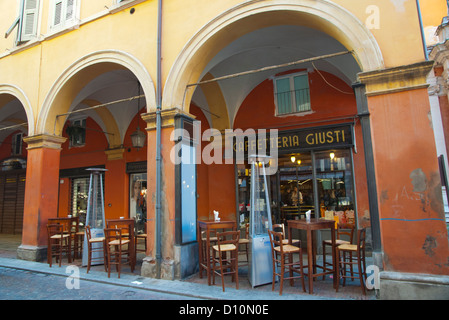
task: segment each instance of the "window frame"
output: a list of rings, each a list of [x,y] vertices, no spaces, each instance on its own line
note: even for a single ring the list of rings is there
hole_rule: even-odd
[[[71,27],[75,25],[80,21],[79,17],[80,17],[80,0],[73,0],[73,12],[71,17],[67,19],[67,15],[68,1],[70,0],[51,0],[50,4],[49,21],[49,32],[57,32]],[[62,3],[61,11],[61,15],[59,23],[55,23],[57,8],[58,3]]]
[[[23,139],[23,134],[22,132],[18,132],[20,133],[13,134],[11,139],[11,155],[13,156],[17,156],[22,155]],[[19,137],[20,135],[20,139]]]
[[[312,112],[312,107],[310,93],[310,82],[309,75],[307,71],[302,71],[275,77],[273,80],[274,90],[275,115],[276,116],[281,116],[299,114],[303,114]],[[308,98],[308,110],[296,111],[297,107],[296,95],[291,93],[302,89],[295,89],[295,77],[306,76],[307,78],[307,88],[302,90],[307,90]],[[289,79],[289,89],[291,103],[290,104],[290,112],[279,113],[279,109],[278,88],[277,80]]]

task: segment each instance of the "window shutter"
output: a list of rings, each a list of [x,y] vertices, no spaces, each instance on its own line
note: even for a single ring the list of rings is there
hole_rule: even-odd
[[[58,26],[60,25],[62,21],[63,11],[63,1],[61,0],[55,2],[54,12],[53,21],[53,26]]]
[[[66,8],[66,21],[69,21],[73,19],[75,15],[74,13],[75,7],[75,0],[65,0],[67,1]]]
[[[39,0],[24,0],[24,8],[22,20],[22,32],[21,41],[28,41],[35,37],[37,33],[38,15]]]

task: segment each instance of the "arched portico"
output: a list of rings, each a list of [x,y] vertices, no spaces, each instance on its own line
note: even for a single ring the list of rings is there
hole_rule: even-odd
[[[153,82],[144,65],[139,61],[126,52],[115,50],[106,50],[92,53],[78,60],[62,73],[50,90],[45,99],[37,121],[36,132],[54,135],[60,135],[65,121],[65,117],[61,117],[64,121],[55,119],[57,115],[69,112],[72,108],[76,107],[71,104],[79,92],[91,81],[100,75],[113,70],[128,70],[133,74],[141,84],[146,100],[146,105],[149,110],[155,108],[155,90]]]
[[[302,2],[293,1],[287,4],[283,1],[270,1],[258,0],[244,3],[231,9],[212,20],[195,35],[184,48],[170,71],[165,88],[162,104],[163,108],[169,108],[176,107],[188,112],[190,103],[194,88],[187,89],[187,85],[198,82],[207,64],[222,48],[236,39],[254,30],[266,27],[285,24],[306,26],[322,31],[338,41],[349,50],[352,50],[361,70],[366,71],[384,69],[384,64],[381,51],[374,37],[358,18],[342,7],[330,1],[324,0],[309,2]]]
[[[18,87],[13,85],[5,84],[0,84],[0,108],[7,104],[11,99],[16,99],[20,102],[23,107],[26,114],[28,125],[28,135],[34,135],[34,128],[35,120],[34,113],[29,100],[25,93]]]

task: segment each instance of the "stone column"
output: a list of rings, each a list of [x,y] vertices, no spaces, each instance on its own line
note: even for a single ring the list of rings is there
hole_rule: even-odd
[[[57,217],[58,207],[59,174],[61,146],[67,139],[59,136],[43,135],[37,135],[24,138],[24,140],[28,145],[27,167],[25,193],[22,243],[17,252],[18,258],[26,260],[37,261],[45,260],[47,247],[47,233],[46,226],[49,218]]]
[[[371,135],[373,143],[373,151],[383,255],[384,273],[448,275],[449,271],[448,258],[449,254],[448,241],[442,198],[439,170],[432,124],[426,78],[433,65],[433,61],[425,61],[420,63],[359,74],[359,81],[366,85],[366,93],[371,123]],[[381,287],[383,282],[381,277]]]
[[[144,259],[141,272],[143,276],[157,278],[157,269],[160,268],[160,278],[172,280],[178,277],[176,271],[179,267],[180,261],[177,256],[175,245],[175,217],[176,197],[175,186],[176,182],[175,169],[175,165],[170,158],[170,153],[175,144],[170,137],[175,128],[175,116],[186,113],[177,108],[161,110],[162,121],[161,142],[162,163],[161,168],[162,172],[161,191],[161,230],[159,235],[156,234],[156,175],[156,111],[142,115],[142,117],[147,123],[148,140],[147,189],[147,232],[148,236],[147,243],[147,257]],[[156,248],[158,240],[160,242],[162,259],[159,266],[156,258]]]

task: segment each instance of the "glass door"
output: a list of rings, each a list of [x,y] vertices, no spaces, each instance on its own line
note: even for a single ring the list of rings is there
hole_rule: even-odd
[[[135,220],[137,233],[145,233],[145,224],[147,216],[146,207],[147,178],[147,173],[135,173],[130,175],[130,200],[129,217]]]
[[[283,155],[279,158],[279,182],[280,204],[280,217],[279,222],[284,223],[288,220],[293,219],[299,219],[306,211],[311,210],[312,214],[314,213],[314,196],[312,164],[312,158],[310,153],[306,152],[302,153],[298,153]]]
[[[355,205],[354,201],[355,197],[353,172],[352,167],[351,151],[348,149],[342,149],[338,150],[331,150],[319,152],[315,152],[315,162],[318,197],[321,217],[329,219],[334,219],[342,223],[349,223],[353,224],[355,221],[355,216],[354,211]]]

